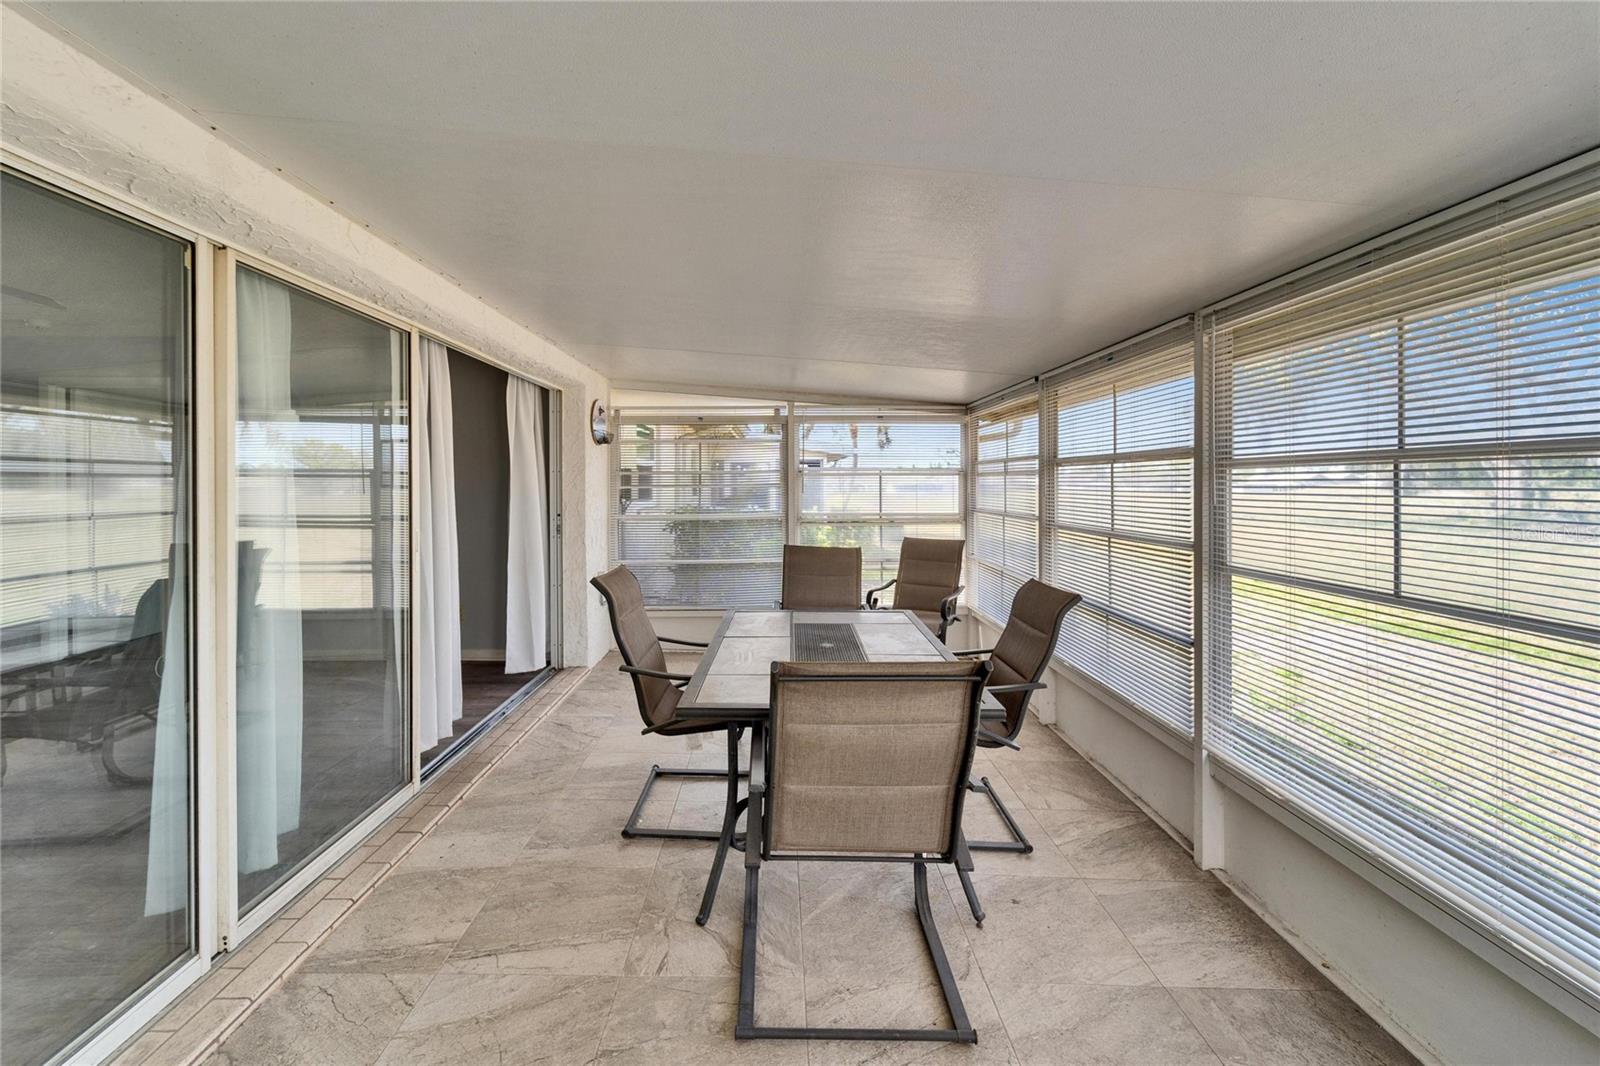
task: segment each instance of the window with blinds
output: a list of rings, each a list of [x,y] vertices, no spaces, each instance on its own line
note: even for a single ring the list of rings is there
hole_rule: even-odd
[[[1220,310],[1206,323],[1215,475],[1209,487],[1216,526],[1208,592],[1205,742],[1224,764],[1288,801],[1593,1001],[1600,999],[1600,496],[1600,174],[1593,172],[1526,193],[1278,291]]]
[[[771,606],[779,600],[782,551],[785,542],[784,415],[780,408],[755,411],[623,411],[619,413],[612,501],[612,557],[632,570],[641,583],[647,605],[700,607]]]
[[[5,544],[4,597],[0,604],[0,630],[8,634],[8,658],[32,659],[33,642],[67,656],[124,640],[142,594],[168,577],[180,472],[174,467],[173,413],[158,405],[77,388],[54,399],[9,393],[0,405],[0,422],[8,441],[0,472],[6,503],[0,525]]]
[[[1002,398],[998,403],[976,409],[970,419],[972,465],[971,518],[969,523],[967,601],[981,614],[1002,626],[1009,618],[1012,601],[1023,583],[1037,576],[1039,563],[1039,491],[1040,447],[1038,390],[1030,388],[1023,397]]]
[[[897,575],[900,543],[905,537],[962,538],[962,415],[825,408],[801,410],[797,419],[795,450],[799,483],[797,541],[804,544],[861,547],[863,560],[863,590],[881,585]]]
[[[1186,736],[1193,733],[1194,533],[1194,329],[1187,320],[1142,340],[1095,356],[1044,382],[1046,424],[1053,446],[1047,486],[1045,580],[1083,595],[1082,602],[1067,615],[1056,651],[1063,661]]]

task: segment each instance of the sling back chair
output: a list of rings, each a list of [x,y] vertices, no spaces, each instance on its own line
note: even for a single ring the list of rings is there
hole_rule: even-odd
[[[933,920],[928,891],[927,863],[955,863],[960,846],[963,803],[974,754],[982,689],[991,668],[986,661],[891,663],[774,663],[771,676],[771,717],[767,745],[753,745],[745,854],[745,888],[737,1038],[977,1041]],[[771,860],[900,862],[912,865],[915,910],[952,1020],[950,1028],[906,1029],[762,1027],[755,1023],[760,866]]]
[[[987,748],[1006,747],[1019,750],[1016,740],[1026,720],[1026,711],[1033,692],[1048,687],[1040,680],[1054,650],[1067,612],[1081,599],[1081,595],[1030,579],[1020,588],[1013,601],[1008,622],[994,648],[955,652],[958,657],[972,658],[987,655],[992,667],[987,691],[1000,701],[1005,711],[1004,733],[997,733],[985,728],[980,730],[978,744]],[[979,783],[968,782],[970,790],[987,795],[1013,839],[1009,841],[969,841],[969,849],[1031,853],[1034,848],[986,777]]]
[[[867,604],[870,609],[878,610],[880,594],[894,587],[894,609],[910,610],[944,643],[950,625],[956,621],[956,602],[963,587],[960,583],[965,541],[960,539],[906,538],[902,540],[897,577],[867,592]]]
[[[858,547],[831,547],[785,544],[782,567],[782,597],[780,608],[787,610],[860,610],[862,602],[862,571],[861,552]]]
[[[657,636],[644,605],[642,591],[635,576],[623,565],[590,579],[606,602],[615,641],[624,662],[620,670],[630,675],[645,733],[675,736],[724,731],[728,740],[728,767],[726,771],[671,768],[652,765],[636,803],[621,833],[625,838],[658,838],[719,841],[722,831],[642,827],[638,824],[656,779],[662,777],[727,780],[730,806],[737,798],[738,782],[745,775],[738,770],[739,738],[743,728],[726,723],[679,719],[675,713],[684,687],[691,679],[690,675],[668,673],[662,642],[705,649],[706,643]]]

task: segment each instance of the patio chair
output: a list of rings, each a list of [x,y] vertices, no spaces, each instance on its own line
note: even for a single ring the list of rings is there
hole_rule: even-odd
[[[641,827],[639,822],[656,779],[663,777],[726,780],[730,810],[738,801],[738,781],[748,775],[738,770],[739,739],[743,728],[726,723],[679,719],[675,713],[683,690],[691,675],[668,673],[662,642],[705,649],[705,643],[658,636],[645,609],[642,591],[635,576],[624,566],[618,566],[590,580],[606,602],[616,645],[625,663],[618,669],[630,675],[645,733],[675,736],[722,731],[728,735],[728,767],[725,771],[652,766],[636,803],[621,833],[625,838],[655,838],[721,841],[721,830],[711,830]]]
[[[965,541],[960,539],[906,538],[901,542],[897,577],[867,592],[867,607],[878,610],[880,594],[894,587],[894,608],[911,610],[944,643],[950,625],[957,620],[956,613],[957,600],[963,587],[960,583]]]
[[[1016,740],[1026,720],[1026,711],[1033,692],[1048,687],[1040,680],[1055,648],[1066,613],[1081,599],[1080,595],[1031,579],[1022,586],[1014,598],[1008,622],[994,648],[957,651],[957,657],[972,658],[985,655],[993,667],[987,689],[1005,708],[1004,732],[996,733],[987,728],[979,730],[978,745],[988,748],[1006,747],[1020,751]],[[1010,833],[1011,841],[969,841],[970,850],[1031,853],[1034,848],[986,777],[978,783],[968,782],[969,790],[987,795]]]
[[[782,567],[782,599],[779,606],[786,610],[860,610],[862,602],[862,573],[861,550],[856,547],[828,547],[785,544]]]
[[[927,864],[957,862],[965,788],[973,759],[981,692],[991,666],[983,660],[927,663],[776,663],[771,674],[771,721],[768,750],[752,752],[745,868],[746,877],[737,1038],[900,1040],[977,1042],[934,922],[928,890]],[[764,1027],[754,1023],[761,863],[775,860],[899,862],[912,865],[914,908],[950,1014],[949,1028],[915,1029]]]

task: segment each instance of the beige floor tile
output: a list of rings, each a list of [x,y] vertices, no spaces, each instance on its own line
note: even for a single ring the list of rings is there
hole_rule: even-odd
[[[532,829],[515,817],[506,819],[507,829],[458,829],[453,826],[442,827],[420,841],[402,861],[397,872],[413,872],[431,869],[475,869],[508,867],[518,861]]]
[[[502,870],[425,870],[393,874],[364,899],[303,965],[306,972],[436,972],[496,887]]]
[[[569,1063],[805,1061],[816,1066],[954,1061],[1175,1066],[1192,1063],[1348,1063],[1370,1066],[1409,1061],[1390,1039],[1048,728],[1030,719],[1020,736],[1024,751],[981,750],[974,773],[989,776],[1036,846],[1033,855],[976,852],[976,881],[989,915],[976,929],[952,871],[937,866],[930,887],[936,922],[981,1042],[975,1047],[921,1043],[733,1042],[744,879],[741,854],[731,852],[710,924],[693,922],[714,850],[711,843],[620,838],[650,764],[719,769],[726,760],[723,736],[642,737],[630,681],[614,672],[614,655],[472,787],[291,978],[272,992],[216,1056],[217,1066],[249,1063]],[[944,1025],[943,1003],[912,906],[911,871],[905,865],[777,862],[763,866],[758,1018],[763,1024]],[[643,819],[647,825],[718,826],[724,798],[720,782],[659,781]],[[972,794],[964,822],[971,838],[1004,839],[1003,826],[984,797]],[[195,1021],[215,1032],[239,1007],[223,1003]],[[476,770],[448,773],[450,788],[462,788]],[[393,822],[368,844],[395,840]]]
[[[725,976],[738,974],[743,940],[744,872],[736,852],[730,856],[710,918],[703,928],[694,921],[707,879],[707,871],[657,867],[630,950],[625,972],[634,976]],[[799,978],[801,974],[798,877],[792,864],[773,863],[761,874],[758,972],[764,976]]]
[[[649,869],[574,867],[564,862],[539,862],[524,859],[506,873],[499,889],[478,914],[451,953],[446,969],[452,972],[490,973],[507,972],[621,975],[652,877]]]
[[[1316,991],[1241,989],[1179,989],[1172,990],[1179,1004],[1217,1053],[1227,1062],[1251,1066],[1291,1063],[1306,1066],[1409,1066],[1417,1061],[1399,1044],[1343,994],[1334,990]]]
[[[1018,758],[1000,764],[1000,774],[1031,811],[1093,809],[1135,811],[1137,805],[1086,762],[1061,759],[1026,759]]]
[[[737,974],[716,977],[664,976],[623,978],[619,983],[596,1061],[609,1066],[660,1066],[679,1063],[760,1064],[775,1066],[802,1066],[808,1061],[805,1041],[736,1041],[733,1034],[738,1002]],[[757,986],[756,1023],[771,1026],[804,1025],[803,987],[798,977],[763,977]]]
[[[529,974],[442,974],[435,977],[377,1061],[383,1066],[465,1066],[483,1063],[504,1063],[519,1066],[572,1066],[593,1061],[617,986],[614,978]]]
[[[660,838],[641,837],[625,838],[620,834],[638,797],[635,792],[575,787],[572,792],[547,801],[529,822],[530,831],[523,849],[522,860],[552,866],[637,868],[647,870],[655,866],[661,844]],[[641,816],[643,826],[658,826],[667,823],[676,797],[677,784],[658,782]]]
[[[1118,985],[1155,985],[1156,978],[1127,937],[1122,933],[1083,882],[1071,879],[983,874],[981,870],[975,880],[988,916],[983,928],[968,926],[966,933],[987,981],[996,992],[1026,984],[1063,983]]]
[[[1168,985],[1323,990],[1329,986],[1319,972],[1224,886],[1215,882],[1089,881],[1087,885],[1162,982]]]
[[[1220,1066],[1220,1060],[1168,991],[1160,987],[1124,987],[1060,984],[1019,985],[996,1000],[1018,1058],[1026,1066]]]
[[[973,852],[974,863],[982,870],[1017,875],[1078,877],[1078,873],[1034,814],[1023,805],[1017,795],[999,775],[988,779],[1034,848],[1030,853],[978,850]],[[989,797],[981,793],[968,792],[962,826],[968,840],[1010,842],[1013,838]],[[948,876],[950,869],[942,866],[941,871]]]
[[[1195,865],[1191,854],[1140,811],[1082,810],[1047,810],[1033,812],[1061,851],[1084,878],[1206,881],[1209,876]]]
[[[934,974],[915,909],[912,870],[908,864],[804,863],[800,871],[801,933],[803,965],[809,987],[813,980],[840,977],[857,982],[882,983],[931,980]],[[952,969],[959,982],[976,978],[977,964],[964,928],[972,924],[965,910],[958,911],[949,893],[930,875],[930,899],[933,916]]]
[[[294,974],[225,1040],[207,1066],[288,1066],[292,1064],[336,1064],[354,1066],[373,1063],[417,1002],[430,978],[419,974]]]

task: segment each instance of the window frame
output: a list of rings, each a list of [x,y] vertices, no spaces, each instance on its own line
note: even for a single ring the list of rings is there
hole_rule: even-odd
[[[1004,602],[1000,611],[986,610],[978,603],[982,570],[1000,591],[1038,579],[1044,572],[1047,446],[1045,440],[1044,394],[1041,383],[1037,381],[969,409],[966,431],[968,499],[965,605],[995,628],[1003,628],[1009,620],[1010,602]],[[1031,417],[1034,423],[1034,449],[1011,455],[1009,433],[1005,456],[982,459],[982,423],[1009,423],[1014,417],[1025,423]],[[1011,570],[1004,548],[1011,521],[1031,522],[1034,549],[1031,569]],[[1009,505],[1009,480],[1013,463],[1022,464],[1024,473],[1030,463],[1035,482],[1033,512],[1013,511]],[[998,561],[981,554],[976,532],[983,518],[999,520],[1001,547]],[[980,477],[1002,477],[1007,504],[998,510],[981,506]]]
[[[624,446],[626,426],[643,424],[657,426],[777,424],[776,483],[778,506],[776,511],[751,512],[698,510],[679,513],[684,517],[700,521],[729,521],[774,518],[784,539],[788,538],[790,485],[788,473],[788,414],[785,403],[759,409],[746,406],[720,406],[709,404],[680,407],[614,407],[612,415],[616,431],[609,470],[607,511],[608,561],[611,566],[623,565],[632,567],[657,566],[670,563],[712,566],[751,561],[720,558],[655,560],[622,557],[621,532],[629,517],[620,506],[624,488],[630,492],[630,502],[646,499],[640,490],[647,490],[652,501],[664,487],[658,462],[650,463],[648,480],[637,476],[624,485]],[[653,603],[646,595],[646,606],[653,610],[724,610],[728,603]],[[771,565],[776,580],[781,573],[781,548],[769,559],[764,557],[757,561]],[[775,604],[779,595],[775,592],[772,599]]]
[[[966,474],[970,461],[965,432],[965,410],[960,408],[926,407],[922,408],[860,407],[797,404],[792,406],[786,468],[792,472],[790,543],[805,544],[805,527],[867,527],[882,530],[889,527],[956,526],[964,540],[970,531],[966,513]],[[958,455],[955,469],[908,466],[888,466],[846,470],[807,469],[804,464],[806,425],[867,424],[897,425],[930,424],[956,427]],[[868,512],[820,512],[808,516],[803,507],[806,477],[828,480],[864,476],[875,477],[881,503],[885,478],[931,476],[950,481],[955,493],[955,511],[922,513],[879,510]],[[863,550],[863,593],[897,575],[885,568],[880,579],[870,573],[871,564]],[[897,573],[899,549],[897,545],[893,555]],[[892,604],[892,588],[882,601]]]
[[[1600,159],[1554,168],[1281,279],[1202,310],[1198,330],[1204,336],[1201,391],[1206,455],[1197,486],[1202,494],[1201,575],[1207,625],[1202,650],[1196,761],[1197,829],[1208,815],[1216,825],[1195,847],[1203,866],[1221,866],[1218,782],[1327,852],[1562,1013],[1578,1019],[1600,1007],[1600,984],[1592,984],[1600,961],[1571,955],[1563,945],[1487,909],[1470,891],[1376,835],[1356,830],[1340,809],[1320,809],[1218,746],[1211,738],[1223,718],[1217,687],[1230,670],[1231,625],[1216,623],[1218,613],[1231,614],[1231,580],[1256,571],[1230,564],[1231,475],[1252,468],[1290,471],[1339,464],[1393,465],[1395,489],[1394,513],[1384,526],[1396,549],[1391,589],[1369,590],[1281,573],[1264,573],[1264,579],[1291,592],[1340,595],[1380,608],[1417,609],[1430,618],[1494,626],[1507,632],[1570,637],[1574,627],[1511,612],[1402,593],[1404,515],[1399,489],[1405,465],[1440,460],[1516,461],[1543,455],[1593,455],[1600,451],[1600,436],[1502,437],[1406,446],[1405,361],[1407,331],[1436,324],[1439,317],[1470,307],[1500,302],[1491,328],[1498,335],[1513,318],[1502,310],[1508,297],[1551,289],[1591,270],[1538,273],[1521,285],[1485,283],[1481,292],[1451,292],[1432,301],[1391,294],[1383,319],[1395,318],[1396,373],[1402,385],[1402,401],[1392,421],[1396,439],[1390,446],[1284,449],[1236,459],[1231,452],[1232,398],[1219,410],[1232,368],[1231,328],[1260,314],[1277,315],[1348,285],[1359,285],[1395,269],[1495,243],[1525,221],[1563,213],[1577,200],[1600,197]],[[1353,330],[1333,330],[1314,343],[1334,344]],[[1579,966],[1572,972],[1553,961],[1564,956]],[[1372,319],[1359,326],[1370,333]]]
[[[1164,627],[1086,595],[1073,610],[1096,614],[1108,625],[1122,627],[1185,657],[1189,677],[1185,702],[1189,712],[1187,726],[1148,707],[1107,680],[1091,674],[1064,653],[1065,632],[1052,653],[1054,662],[1111,696],[1139,722],[1179,750],[1192,751],[1198,715],[1201,575],[1200,558],[1201,509],[1197,501],[1204,447],[1199,431],[1199,353],[1193,317],[1185,316],[1078,360],[1041,378],[1041,438],[1049,459],[1041,465],[1041,573],[1055,578],[1062,563],[1056,556],[1056,533],[1105,539],[1108,555],[1108,593],[1116,594],[1109,568],[1110,555],[1117,545],[1141,545],[1181,553],[1188,558],[1188,631]],[[1133,368],[1126,373],[1136,375],[1150,361],[1176,357],[1187,348],[1190,374],[1188,446],[1121,450],[1115,438],[1117,379],[1106,367]],[[1182,538],[1118,531],[1116,504],[1116,467],[1162,461],[1187,461],[1189,468],[1189,537]],[[1061,455],[1060,399],[1073,382],[1094,375],[1111,376],[1112,434],[1108,450],[1069,456]],[[1108,468],[1107,517],[1104,527],[1064,520],[1057,495],[1060,472],[1069,468],[1100,465]]]

